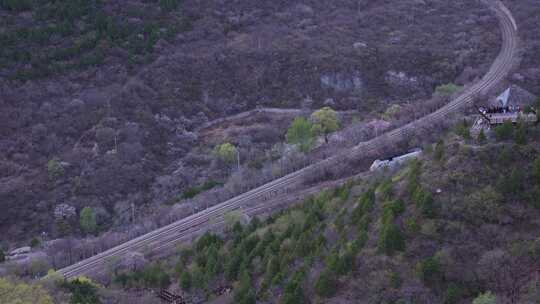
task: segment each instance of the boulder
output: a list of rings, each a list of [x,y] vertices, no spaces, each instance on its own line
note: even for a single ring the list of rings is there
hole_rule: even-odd
[[[58,220],[67,219],[72,217],[76,215],[76,211],[75,207],[69,205],[64,203],[57,205],[54,210],[54,217]]]
[[[364,85],[364,81],[360,76],[360,72],[356,71],[352,73],[341,72],[324,74],[320,76],[320,81],[322,89],[332,89],[339,92],[350,91],[361,91]]]

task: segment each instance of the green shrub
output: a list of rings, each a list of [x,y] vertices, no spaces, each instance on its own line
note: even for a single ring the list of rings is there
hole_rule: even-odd
[[[439,261],[437,257],[434,256],[417,263],[416,270],[418,277],[425,283],[439,281],[442,275],[441,268]]]
[[[303,233],[297,240],[294,253],[296,257],[303,257],[307,256],[312,252],[313,246],[313,241],[307,233]]]
[[[403,283],[403,281],[400,275],[397,271],[390,271],[390,275],[389,273],[390,278],[390,282],[393,288],[398,289],[400,288]]]
[[[401,231],[398,226],[392,223],[384,223],[379,236],[378,245],[378,250],[383,253],[390,255],[397,251],[403,251],[405,248],[405,241]]]
[[[335,189],[335,196],[339,197],[342,200],[340,201],[345,201],[349,198],[350,190],[352,185],[349,183],[347,183]]]
[[[237,279],[241,263],[242,263],[245,258],[245,254],[238,250],[235,250],[229,257],[225,264],[224,269],[226,279],[230,281],[234,281]]]
[[[418,233],[421,229],[421,227],[419,224],[417,219],[413,218],[407,218],[405,221],[405,225],[406,229],[409,233],[414,234]]]
[[[436,86],[435,92],[438,94],[446,96],[449,96],[461,90],[463,87],[452,83],[448,83],[448,84],[438,86],[437,88]]]
[[[285,274],[281,271],[280,270],[274,277],[271,282],[272,285],[276,286],[281,283],[284,279],[285,278]]]
[[[79,60],[78,65],[79,68],[83,68],[87,67],[100,65],[104,61],[105,57],[102,51],[97,50],[99,51],[91,52],[93,53],[83,55]]]
[[[209,246],[217,245],[219,248],[223,242],[219,236],[215,234],[207,232],[196,241],[194,248],[197,253],[203,252],[205,249],[211,247]]]
[[[337,273],[340,269],[340,264],[339,253],[337,250],[333,250],[328,256],[326,259],[326,263],[329,270],[330,270],[334,273]]]
[[[80,226],[82,230],[86,233],[92,233],[96,232],[97,226],[96,218],[93,209],[90,207],[85,207],[81,210],[80,215]]]
[[[507,172],[500,176],[499,183],[499,187],[504,195],[515,195],[520,194],[523,186],[524,177],[522,169],[513,168],[509,176]]]
[[[328,270],[324,270],[317,279],[315,283],[315,290],[318,296],[327,298],[331,297],[336,294],[337,290],[337,280],[335,276],[332,272]]]
[[[404,202],[400,199],[397,199],[391,202],[390,207],[391,208],[395,216],[401,215],[405,210],[405,206]]]
[[[182,199],[190,199],[196,196],[201,193],[211,189],[217,186],[220,186],[224,184],[222,183],[211,180],[210,180],[198,186],[192,187],[189,188],[184,191],[181,196]]]
[[[1,8],[12,11],[18,12],[32,9],[33,4],[34,0],[0,0],[0,8]]]
[[[177,265],[179,265],[179,267],[185,266],[187,263],[189,259],[193,254],[193,250],[190,248],[180,248],[179,253],[179,257]]]
[[[47,260],[41,259],[32,259],[30,262],[28,269],[28,274],[29,272],[30,276],[35,278],[37,277],[41,277],[45,275],[46,275],[48,270],[51,269],[51,265]]]
[[[64,169],[60,162],[58,158],[54,158],[50,160],[49,160],[47,164],[47,168],[48,174],[50,180],[55,180],[62,177],[64,174]]]
[[[191,287],[192,282],[190,273],[186,271],[184,271],[180,276],[180,287],[184,290],[189,290]]]
[[[177,9],[179,5],[180,1],[181,0],[159,0],[159,4],[163,11],[172,11]]]
[[[378,189],[377,189],[381,199],[383,200],[387,200],[391,198],[393,189],[392,179],[386,179],[379,185]]]
[[[528,191],[526,196],[525,197],[526,200],[528,204],[532,207],[540,210],[540,200],[537,198],[540,197],[540,188],[539,186],[535,186],[530,190]]]
[[[454,283],[450,283],[446,290],[445,295],[445,304],[453,304],[457,303],[462,296],[463,292],[462,288],[458,285]]]
[[[406,184],[407,192],[412,196],[413,194],[419,186],[420,184],[421,166],[421,162],[415,159],[410,162],[408,169],[409,170],[407,175]]]
[[[366,230],[360,230],[357,234],[357,236],[355,240],[351,243],[351,250],[354,255],[358,254],[361,249],[366,245],[368,239],[368,235]]]
[[[444,157],[445,151],[445,146],[443,141],[441,139],[436,145],[434,151],[434,159],[438,161],[442,161]]]
[[[397,115],[402,111],[402,107],[398,104],[392,104],[391,106],[387,108],[383,114],[381,115],[383,120],[390,121],[396,118]]]
[[[431,194],[427,191],[421,187],[417,187],[413,194],[412,198],[416,206],[423,216],[430,218],[434,217],[436,212],[435,207],[434,200]]]
[[[326,243],[326,239],[324,235],[323,234],[319,234],[315,239],[315,249],[314,254],[316,255],[320,255],[324,250],[325,245]]]
[[[337,250],[333,250],[330,254],[326,259],[327,268],[334,273],[339,275],[343,275],[348,273],[353,269],[354,265],[355,254],[352,250],[348,250],[341,255]]]
[[[403,201],[402,201],[398,199],[396,200],[386,202],[383,206],[382,215],[382,222],[384,223],[391,222],[394,218],[398,216],[404,212],[405,208]]]
[[[340,266],[338,270],[337,274],[341,275],[345,275],[349,273],[355,268],[355,264],[356,254],[354,251],[349,248],[344,251],[345,252],[340,255]]]
[[[260,238],[256,235],[252,235],[243,239],[239,246],[239,248],[242,252],[248,256],[250,256],[256,247],[260,240]]]
[[[302,270],[297,272],[285,286],[282,301],[281,303],[286,304],[301,304],[306,302],[304,294],[302,288],[302,282],[304,279],[305,275]]]
[[[65,282],[62,286],[67,289],[72,293],[70,302],[73,304],[97,304],[101,303],[97,291],[97,287],[88,280],[75,279],[75,280]]]
[[[206,288],[206,281],[205,276],[203,272],[200,267],[196,266],[192,269],[191,275],[192,279],[192,287],[199,288],[197,289],[202,289]]]
[[[495,295],[488,291],[487,293],[481,294],[473,300],[472,304],[497,304],[497,299]]]
[[[315,134],[323,134],[325,138],[325,142],[328,143],[328,135],[333,132],[339,129],[339,118],[336,111],[329,107],[324,107],[312,113],[311,118],[313,125],[312,129]]]
[[[214,149],[214,153],[216,157],[222,161],[227,164],[231,164],[236,160],[237,154],[237,148],[233,145],[229,143],[224,143],[220,145],[217,145]]]
[[[485,143],[487,139],[486,137],[483,129],[481,129],[479,134],[478,137],[478,142],[481,144]]]
[[[464,119],[462,122],[458,123],[455,129],[455,133],[465,139],[469,139],[471,138],[470,131],[467,121]]]
[[[30,243],[30,247],[35,248],[39,246],[40,244],[40,240],[34,237],[34,238],[31,239]]]
[[[159,264],[155,263],[147,266],[142,269],[129,274],[122,274],[116,277],[115,277],[114,281],[120,284],[125,287],[152,288],[163,288],[167,287],[170,283],[170,278],[167,272],[165,272]]]
[[[395,217],[392,209],[390,208],[388,202],[384,207],[383,205],[381,220],[383,224],[391,223],[394,219],[394,217]]]
[[[371,222],[371,216],[367,214],[364,214],[360,219],[357,224],[358,229],[361,230],[368,230],[369,226],[369,225]]]
[[[527,127],[525,123],[519,123],[515,131],[515,140],[516,144],[520,145],[524,145],[527,144]]]
[[[505,121],[504,123],[500,125],[495,127],[494,130],[495,135],[498,140],[507,140],[511,139],[514,133],[514,128],[511,121]]]
[[[254,232],[263,225],[262,224],[262,223],[258,216],[254,216],[250,221],[247,229],[249,234],[250,233]],[[271,234],[271,231],[268,232]]]
[[[505,167],[506,167],[510,166],[512,161],[513,161],[513,153],[510,147],[505,147],[500,152],[497,157],[497,162],[500,166]]]
[[[234,303],[251,304],[256,304],[256,299],[252,290],[251,283],[251,278],[247,270],[244,270],[240,276],[240,281],[238,287],[234,291]]]
[[[363,217],[367,215],[373,208],[375,203],[375,190],[376,189],[372,188],[365,192],[359,197],[358,204],[352,212],[351,217],[351,221],[354,223],[359,223]]]
[[[221,270],[220,255],[219,257],[218,250],[218,246],[214,244],[214,245],[210,246],[204,253],[206,257],[204,267],[206,277],[207,281],[208,281],[214,278]]]
[[[473,222],[477,224],[483,224],[483,222],[496,222],[499,218],[501,213],[501,209],[500,207],[504,199],[503,197],[497,189],[491,186],[487,186],[468,195],[465,201],[466,205],[466,212],[463,214]]]
[[[141,274],[141,280],[144,284],[144,286],[151,287],[158,287],[163,288],[167,287],[170,283],[170,277],[159,264],[154,264],[149,266],[145,267]]]
[[[286,137],[288,143],[291,144],[297,145],[300,151],[306,153],[310,151],[313,145],[315,139],[314,134],[312,130],[312,124],[306,119],[302,117],[296,117],[292,123],[287,132]]]
[[[276,255],[272,255],[269,259],[266,268],[265,277],[267,281],[271,283],[273,278],[280,272],[280,263],[278,258]]]
[[[69,221],[65,219],[60,219],[54,222],[57,230],[61,236],[64,236],[69,235],[73,233],[73,228],[70,222],[71,221]]]
[[[3,250],[1,248],[0,251],[0,263],[3,263],[5,260],[5,254]]]

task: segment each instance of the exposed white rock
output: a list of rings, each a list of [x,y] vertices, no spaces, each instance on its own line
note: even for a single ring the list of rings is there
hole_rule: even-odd
[[[31,249],[31,247],[29,246],[23,246],[25,247],[21,247],[13,250],[8,254],[11,256],[23,255],[24,254],[30,253]]]

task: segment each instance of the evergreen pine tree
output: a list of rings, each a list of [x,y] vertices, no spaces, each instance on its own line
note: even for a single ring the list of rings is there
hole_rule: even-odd
[[[93,209],[89,207],[85,207],[81,210],[80,215],[80,225],[82,230],[86,233],[93,233],[96,231],[97,227],[96,218]]]
[[[191,275],[189,272],[185,271],[180,275],[180,287],[184,290],[189,290],[191,287],[192,282],[191,281]]]
[[[277,256],[273,255],[269,260],[267,264],[265,275],[267,281],[270,283],[275,276],[280,270],[280,264],[278,259]]]
[[[405,249],[405,243],[404,238],[401,231],[397,225],[391,223],[384,224],[379,237],[378,246],[378,250],[388,255],[392,254],[396,251],[401,251]]]
[[[435,160],[440,161],[442,161],[444,157],[445,151],[445,146],[443,141],[441,139],[436,145],[434,151],[434,156]]]
[[[234,295],[234,299],[235,303],[248,304],[255,304],[256,300],[254,295],[252,291],[251,282],[251,276],[247,270],[243,270],[240,275],[240,279],[238,285],[238,286],[235,290]]]
[[[516,144],[520,145],[524,145],[527,144],[527,136],[526,138],[527,133],[527,129],[525,124],[523,123],[519,123],[516,129],[515,134],[515,140]]]
[[[337,289],[337,281],[334,274],[332,272],[328,270],[324,270],[319,276],[315,283],[315,290],[317,294],[319,296],[327,298],[332,296],[336,293]]]
[[[486,137],[483,129],[481,129],[479,134],[478,137],[478,142],[481,144],[485,143],[487,139]]]

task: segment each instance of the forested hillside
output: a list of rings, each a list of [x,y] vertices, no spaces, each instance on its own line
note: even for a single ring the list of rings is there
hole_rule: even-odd
[[[191,246],[181,248],[173,258],[144,266],[137,271],[112,275],[114,286],[132,291],[145,287],[168,287],[202,299],[213,298],[216,290],[226,287],[233,288],[230,303],[470,303],[475,299],[474,303],[538,303],[540,299],[540,282],[537,277],[540,261],[539,215],[540,173],[539,127],[521,127],[516,130],[499,127],[492,139],[472,140],[460,124],[445,140],[426,148],[424,156],[397,170],[375,173],[371,176],[316,195],[299,204],[263,220],[255,218],[244,224],[234,221],[241,219],[241,215],[230,215],[227,233],[220,235],[206,234]]]
[[[0,199],[7,212],[0,213],[0,225],[10,243],[26,244],[45,231],[52,238],[85,234],[78,227],[77,216],[86,206],[94,209],[100,234],[114,227],[121,228],[128,224],[131,204],[144,216],[175,200],[185,191],[211,181],[226,183],[228,172],[214,168],[211,150],[194,131],[208,120],[263,106],[316,109],[326,105],[345,110],[359,109],[367,117],[374,111],[382,111],[392,104],[422,103],[431,96],[437,86],[452,82],[464,84],[483,74],[501,45],[496,19],[489,9],[478,1],[351,1],[252,1],[136,0],[114,1],[86,0],[2,0],[0,4],[0,176]],[[274,143],[283,139],[283,135],[269,128],[233,143],[241,147],[242,159],[257,169],[266,165],[266,155]]]

